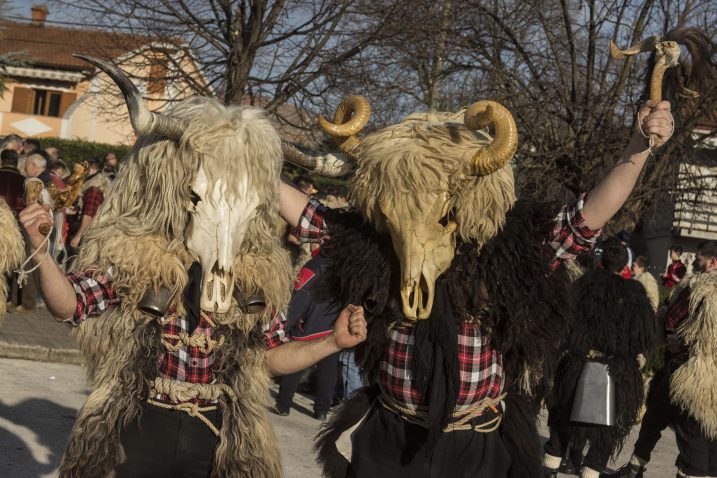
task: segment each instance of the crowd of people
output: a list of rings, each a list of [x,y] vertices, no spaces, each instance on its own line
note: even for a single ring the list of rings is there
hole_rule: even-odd
[[[50,146],[43,149],[38,141],[31,138],[25,139],[13,134],[0,140],[0,195],[10,207],[17,220],[21,211],[26,207],[24,182],[29,178],[38,178],[47,189],[52,185],[59,190],[65,187],[65,181],[71,173],[58,148]],[[55,213],[54,221],[55,227],[50,237],[49,241],[52,246],[51,254],[57,262],[63,263],[73,256],[83,235],[89,226],[104,198],[115,176],[118,163],[115,153],[109,152],[102,158],[87,158],[88,176],[74,205]],[[17,313],[25,313],[34,311],[38,304],[37,276],[32,273],[22,285],[18,287],[16,278],[7,277],[8,282],[12,284],[9,305],[9,309]]]

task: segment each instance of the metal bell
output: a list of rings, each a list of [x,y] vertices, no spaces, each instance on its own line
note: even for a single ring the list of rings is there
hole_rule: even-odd
[[[597,425],[610,426],[615,425],[615,388],[613,380],[609,373],[607,364],[588,360],[584,366],[578,381],[574,398],[571,414],[570,421]]]
[[[263,311],[266,306],[265,296],[262,290],[258,290],[256,293],[246,296],[241,288],[238,284],[235,284],[233,295],[240,309],[246,314],[255,314]]]
[[[161,317],[165,316],[168,310],[172,296],[172,291],[168,288],[164,287],[160,287],[159,291],[156,291],[151,287],[146,290],[139,303],[138,307],[141,311],[155,317]]]

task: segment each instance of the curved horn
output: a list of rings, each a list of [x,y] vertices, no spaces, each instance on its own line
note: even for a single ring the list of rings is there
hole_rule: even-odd
[[[188,125],[187,121],[179,118],[153,113],[147,107],[137,88],[125,73],[116,66],[105,60],[94,57],[78,54],[74,54],[73,56],[89,63],[106,73],[117,85],[120,89],[127,105],[132,126],[137,135],[157,135],[179,140]]]
[[[480,148],[471,159],[471,168],[475,175],[484,176],[492,173],[506,165],[516,152],[518,136],[516,125],[512,115],[505,107],[494,101],[483,100],[475,103],[466,110],[464,117],[464,124],[468,129],[475,130],[484,128],[492,122],[495,126],[495,139],[490,145]]]
[[[371,112],[370,105],[366,97],[353,95],[347,98],[339,105],[334,116],[334,123],[331,123],[322,116],[319,119],[319,123],[324,131],[333,137],[340,149],[345,153],[350,155],[352,151],[360,144],[360,140],[357,135],[365,126],[368,122]]]
[[[322,176],[331,177],[339,177],[345,175],[353,170],[353,164],[346,158],[342,155],[327,154],[325,155],[287,141],[282,140],[282,149],[285,160]]]
[[[610,50],[612,58],[623,59],[644,52],[652,52],[655,48],[656,44],[661,41],[659,36],[652,36],[641,41],[625,50],[620,50],[612,40],[610,44]]]

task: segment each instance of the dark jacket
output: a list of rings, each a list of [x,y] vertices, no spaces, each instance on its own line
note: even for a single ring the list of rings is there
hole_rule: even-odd
[[[294,340],[313,340],[330,334],[334,323],[339,314],[339,309],[328,301],[317,300],[314,288],[318,282],[317,276],[325,272],[328,264],[328,259],[320,254],[307,262],[300,272],[288,308],[286,329]]]
[[[24,193],[24,184],[25,178],[15,166],[4,166],[0,168],[0,197],[2,197],[16,216],[25,208]]]

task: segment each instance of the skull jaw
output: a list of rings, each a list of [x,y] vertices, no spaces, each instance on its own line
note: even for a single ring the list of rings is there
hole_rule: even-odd
[[[416,285],[406,284],[401,288],[401,294],[403,314],[410,320],[424,320],[429,318],[433,306],[435,290],[435,280],[427,279],[422,273],[420,279]]]
[[[200,307],[204,311],[212,313],[227,313],[231,307],[234,284],[234,278],[232,273],[227,271],[215,271],[205,273],[203,280]]]

